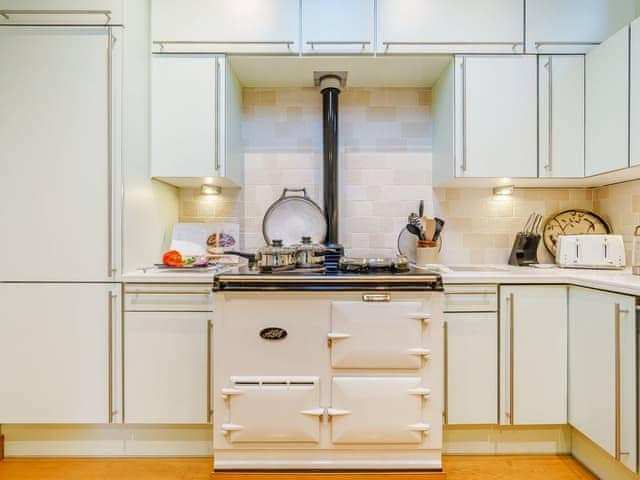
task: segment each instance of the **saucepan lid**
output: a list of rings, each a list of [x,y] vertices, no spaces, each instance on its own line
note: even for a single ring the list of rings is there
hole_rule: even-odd
[[[327,223],[324,215],[320,207],[308,197],[306,188],[293,189],[285,188],[282,194],[269,208],[264,216],[262,225],[263,235],[266,243],[270,244],[272,239],[281,239],[285,245],[291,245],[299,242],[301,237],[310,237],[313,243],[324,243],[327,232]],[[302,192],[302,195],[286,195],[290,192]]]

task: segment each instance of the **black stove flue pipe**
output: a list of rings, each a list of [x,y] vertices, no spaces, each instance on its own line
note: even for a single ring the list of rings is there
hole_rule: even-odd
[[[323,99],[323,184],[324,212],[327,223],[326,245],[340,253],[336,255],[327,256],[325,262],[330,269],[330,264],[336,265],[343,253],[343,247],[338,244],[338,220],[339,216],[338,197],[339,186],[338,181],[339,166],[338,159],[338,111],[341,80],[338,76],[328,75],[320,79],[321,92]]]

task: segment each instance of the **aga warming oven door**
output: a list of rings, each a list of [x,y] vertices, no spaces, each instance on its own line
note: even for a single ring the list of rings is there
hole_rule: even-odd
[[[318,377],[231,377],[232,387],[221,390],[229,403],[229,422],[222,424],[222,429],[229,438],[231,443],[254,442],[320,442],[320,422],[325,410],[320,408],[319,383]]]
[[[415,301],[388,301],[389,294],[363,294],[363,301],[333,301],[331,307],[331,331],[328,336],[331,347],[331,364],[333,368],[406,369],[419,369],[425,357],[429,357],[431,350],[423,346],[423,331],[432,314],[422,311],[423,303]]]

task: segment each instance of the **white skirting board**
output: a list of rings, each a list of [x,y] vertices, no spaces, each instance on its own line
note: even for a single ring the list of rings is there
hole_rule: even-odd
[[[209,456],[213,455],[212,442],[213,434],[211,425],[182,426],[150,425],[3,425],[0,430],[5,436],[5,457],[116,457],[173,456]]]
[[[503,427],[491,425],[487,426],[445,426],[443,441],[443,454],[458,455],[473,455],[544,454],[569,454],[571,447],[571,435],[570,428],[564,425],[552,426]]]
[[[599,478],[603,480],[638,480],[637,476],[617,461],[589,439],[577,431],[572,429],[571,433],[572,441],[571,454],[588,469],[592,472]]]

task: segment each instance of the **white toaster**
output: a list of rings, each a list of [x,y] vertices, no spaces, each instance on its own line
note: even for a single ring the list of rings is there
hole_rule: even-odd
[[[623,239],[622,235],[588,234],[582,235],[562,235],[558,237],[556,261],[559,267],[565,268],[617,269],[625,267],[626,263]]]

